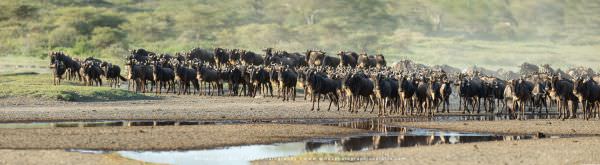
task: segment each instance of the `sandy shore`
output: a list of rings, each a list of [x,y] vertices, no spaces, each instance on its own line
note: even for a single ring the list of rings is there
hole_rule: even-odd
[[[188,96],[166,95],[160,98],[162,99],[152,100],[119,101],[107,102],[66,102],[39,100],[31,100],[20,98],[6,98],[0,99],[0,122],[33,121],[89,120],[122,120],[126,119],[133,120],[152,120],[156,119],[169,120],[189,120],[212,119],[275,119],[298,118],[351,118],[376,117],[377,114],[364,113],[352,114],[344,110],[338,111],[332,107],[332,111],[327,111],[328,102],[322,102],[320,112],[310,112],[311,103],[300,98],[295,101],[283,102],[275,98],[222,97],[218,96],[206,97],[208,96]]]
[[[503,121],[468,121],[446,122],[410,122],[394,123],[394,125],[423,128],[429,128],[447,130],[473,132],[481,132],[507,134],[533,134],[540,132],[550,135],[591,135],[600,136],[600,121],[594,120],[587,121],[578,119],[576,120],[566,120],[562,121],[549,119],[550,120],[527,120],[521,121],[517,120]]]
[[[68,165],[72,164],[87,165],[112,165],[116,164],[125,165],[136,165],[151,164],[125,158],[124,158],[116,154],[85,154],[74,152],[68,152],[61,150],[0,150],[0,164],[18,164],[22,165],[29,164],[53,164],[57,165],[62,164]]]
[[[329,126],[311,125],[269,124],[246,124],[242,125],[209,125],[187,126],[165,126],[153,127],[149,126],[127,127],[104,127],[60,128],[48,129],[44,128],[28,129],[0,129],[0,149],[91,149],[114,150],[162,150],[201,149],[251,144],[261,144],[292,141],[320,137],[337,137],[366,131],[362,130]]]
[[[600,163],[600,145],[600,137],[580,137],[576,138],[544,139],[538,140],[506,141],[473,143],[450,145],[443,145],[420,147],[388,149],[360,152],[349,152],[338,154],[308,154],[283,160],[258,161],[252,162],[255,164],[346,164],[568,164],[595,164]],[[343,159],[347,161],[318,161],[319,159],[324,160],[334,160],[337,159]],[[353,159],[372,159],[369,161],[350,161]]]

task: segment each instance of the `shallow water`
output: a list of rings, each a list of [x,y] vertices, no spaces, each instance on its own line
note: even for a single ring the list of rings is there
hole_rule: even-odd
[[[263,124],[267,123],[276,124],[322,124],[335,125],[339,123],[363,121],[381,120],[387,122],[407,122],[430,121],[489,121],[508,120],[510,119],[508,115],[492,115],[488,114],[472,115],[440,115],[432,117],[418,116],[394,117],[389,117],[374,119],[270,119],[248,120],[190,120],[186,121],[164,120],[111,120],[89,121],[71,121],[49,122],[22,122],[0,123],[0,128],[50,128],[73,127],[103,127],[126,126],[168,126],[191,125],[202,125],[225,124]],[[553,114],[549,116],[543,115],[527,114],[524,119],[545,119],[558,117]]]
[[[177,151],[118,151],[84,150],[71,149],[66,151],[90,154],[117,153],[124,157],[147,162],[174,164],[248,164],[253,160],[293,156],[314,152],[319,153],[334,153],[354,151],[363,151],[390,148],[412,147],[445,144],[456,144],[487,141],[505,141],[527,139],[535,139],[539,137],[528,135],[513,136],[463,132],[401,127],[389,125],[391,123],[414,121],[453,121],[476,120],[507,120],[507,116],[481,115],[461,115],[457,116],[438,116],[430,118],[422,117],[385,118],[373,119],[298,119],[264,120],[188,121],[154,121],[150,120],[134,121],[106,121],[72,122],[21,123],[0,123],[0,128],[50,128],[73,127],[116,127],[139,126],[162,126],[232,124],[268,123],[320,124],[334,126],[369,130],[369,133],[362,133],[339,138],[318,138],[302,141],[269,144],[238,146],[234,146],[212,149]]]
[[[536,137],[528,135],[518,136],[505,136],[489,134],[470,133],[451,131],[439,131],[441,130],[385,126],[374,121],[362,121],[358,122],[340,123],[340,125],[347,126],[353,125],[367,127],[354,127],[364,129],[375,130],[370,133],[365,133],[339,138],[320,138],[295,142],[240,146],[236,146],[212,149],[200,150],[174,151],[115,151],[120,155],[127,158],[149,162],[157,163],[178,164],[248,164],[253,160],[280,157],[294,156],[306,153],[335,153],[353,151],[363,151],[390,148],[412,147],[445,144],[455,144],[488,141],[493,141],[531,139]],[[105,151],[70,150],[74,151],[88,153],[105,153]],[[369,128],[388,128],[386,129],[371,129]]]

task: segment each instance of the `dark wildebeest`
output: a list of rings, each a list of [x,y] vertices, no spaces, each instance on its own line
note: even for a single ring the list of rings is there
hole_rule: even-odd
[[[295,71],[288,67],[282,68],[284,67],[280,67],[277,76],[281,89],[280,90],[282,91],[281,94],[283,98],[283,101],[289,101],[289,98],[292,97],[292,100],[295,101],[296,93],[297,74]]]
[[[429,92],[430,87],[428,78],[424,77],[421,77],[418,82],[417,87],[415,93],[417,105],[417,110],[419,114],[425,113],[427,115],[434,115],[431,107],[431,96]]]
[[[219,48],[215,48],[214,51],[214,60],[216,64],[217,68],[222,68],[220,67],[225,66],[227,65],[229,61],[229,57],[228,53],[225,49]]]
[[[62,52],[49,52],[50,60],[50,64],[52,64],[57,60],[60,62],[62,62],[66,69],[67,75],[67,79],[71,80],[76,78],[77,77],[81,82],[82,78],[81,73],[80,74],[81,65],[78,61],[73,59],[67,55]]]
[[[255,97],[258,92],[259,92],[264,96],[268,94],[270,91],[271,96],[273,96],[272,85],[270,81],[269,80],[269,73],[262,67],[259,67],[255,68],[250,68],[249,70],[250,74],[250,78],[252,85],[253,89],[251,93],[251,97]]]
[[[294,65],[297,66],[308,66],[308,64],[306,60],[305,56],[300,53],[294,52],[296,53],[289,53],[285,51],[280,51],[275,54],[278,55],[289,58],[294,61]]]
[[[337,55],[339,56],[340,60],[340,65],[344,67],[346,67],[355,68],[357,65],[357,60],[358,56],[357,53],[353,52],[348,52],[340,51]]]
[[[400,108],[402,111],[402,115],[404,115],[408,109],[412,113],[413,111],[413,96],[416,90],[416,86],[412,79],[410,80],[406,77],[408,76],[400,75],[399,79],[398,77],[399,85],[398,92],[400,96],[399,101]]]
[[[368,68],[375,67],[377,64],[376,60],[374,56],[369,56],[365,53],[361,53],[359,57],[357,63],[359,64],[357,64],[359,68],[364,68],[362,69]]]
[[[549,115],[547,102],[547,98],[548,94],[546,91],[546,86],[545,88],[546,83],[539,81],[535,81],[537,82],[533,82],[532,98],[531,102],[532,101],[533,106],[538,108],[538,113],[541,114],[542,108],[545,108],[547,116],[548,115]]]
[[[577,99],[574,95],[572,91],[573,91],[573,82],[567,79],[563,79],[556,75],[550,77],[550,85],[547,85],[546,87],[550,97],[557,102],[557,110],[559,113],[559,118],[576,118]],[[570,109],[571,113],[568,113]],[[571,103],[571,106],[568,104]]]
[[[120,67],[118,65],[114,65],[110,63],[106,62],[104,62],[100,65],[103,71],[105,77],[109,82],[109,86],[117,88],[120,87],[120,83],[119,80],[123,81],[127,81],[128,80],[124,77],[120,75],[121,71]]]
[[[439,112],[439,105],[442,101],[441,87],[441,83],[436,79],[432,77],[433,78],[429,78],[429,80],[433,80],[429,83],[428,92],[428,93],[430,100],[430,108],[436,110],[436,112]]]
[[[388,102],[392,96],[392,86],[390,82],[384,79],[384,75],[380,74],[376,74],[371,77],[371,81],[375,82],[374,83],[374,93],[376,101],[375,101],[378,105],[378,115],[380,116],[384,116],[388,114],[386,114],[387,104]],[[371,113],[373,112],[372,110]]]
[[[157,63],[156,64],[152,66],[153,79],[155,82],[157,87],[155,92],[159,94],[162,93],[162,89],[163,87],[167,89],[167,93],[172,89],[174,92],[175,78],[175,74],[173,70],[169,68],[161,67],[163,66]]]
[[[533,89],[533,85],[532,83],[521,78],[517,80],[513,80],[513,89],[514,95],[513,99],[518,104],[517,108],[520,112],[521,115],[518,117],[521,119],[525,119],[525,111],[526,105],[531,99]]]
[[[578,98],[579,102],[582,103],[582,109],[584,114],[584,118],[587,120],[592,117],[596,117],[596,116],[598,112],[594,112],[592,111],[597,111],[598,107],[597,107],[600,100],[600,87],[592,78],[585,80],[584,79],[580,77],[575,80],[574,85],[573,91],[574,95]]]
[[[325,55],[325,53],[321,51],[309,50],[307,50],[305,53],[305,58],[307,62],[309,67],[312,68],[322,65],[320,60],[318,59],[322,59],[322,57],[320,57]]]
[[[218,71],[210,67],[204,66],[203,64],[199,64],[196,68],[196,78],[198,81],[200,85],[200,90],[199,95],[213,95],[212,89],[217,88],[217,95],[221,95],[223,89],[218,87],[220,87],[220,84]]]
[[[385,67],[387,63],[386,62],[385,58],[382,54],[378,54],[375,56],[376,66],[376,67],[381,69],[381,68]]]
[[[298,77],[297,80],[301,88],[303,89],[304,93],[304,100],[308,99],[307,98],[307,96],[311,95],[310,85],[307,81],[308,79],[308,73],[312,72],[306,67],[300,67],[301,68],[298,68],[297,73]]]
[[[363,99],[365,102],[364,111],[366,111],[369,104],[373,104],[374,90],[374,85],[372,81],[362,72],[359,72],[354,74],[344,82],[346,87],[350,88],[352,99],[350,99],[350,102],[349,111],[353,112],[357,112],[358,108],[360,104],[360,99]],[[374,109],[374,105],[372,105],[372,110]]]
[[[126,66],[128,83],[128,90],[132,89],[134,91],[137,93],[140,89],[141,90],[145,88],[145,83],[141,83],[142,78],[143,80],[144,74],[142,68],[142,67],[135,62],[135,59],[130,59],[132,60],[128,60],[125,66]]]
[[[251,51],[242,50],[240,53],[240,55],[241,63],[244,65],[253,65],[258,66],[264,64],[264,58],[261,56]]]
[[[175,64],[175,80],[180,83],[179,84],[178,95],[181,94],[190,94],[189,89],[190,91],[190,82],[195,88],[194,92],[194,95],[196,91],[199,91],[199,84],[197,79],[196,78],[196,74],[194,70],[192,69],[187,68],[181,64]]]
[[[53,77],[53,84],[56,85],[60,85],[62,77],[66,71],[66,67],[63,62],[62,62],[58,60],[54,60],[50,67],[52,69]]]
[[[240,95],[239,90],[239,86],[244,84],[242,83],[244,83],[242,75],[243,74],[241,70],[240,70],[238,66],[233,66],[229,71],[228,77],[229,76],[228,80],[230,93],[231,96],[238,96]]]
[[[504,109],[506,109],[508,115],[512,117],[514,114],[517,108],[516,98],[516,94],[514,91],[515,87],[514,86],[514,81],[510,80],[512,81],[508,81],[505,87],[503,92],[504,104],[506,105]]]
[[[445,110],[448,114],[449,113],[450,107],[450,97],[452,93],[452,86],[451,88],[452,82],[447,79],[443,79],[439,90],[440,91],[442,106],[442,112],[443,114]]]
[[[335,102],[335,103],[338,107],[338,112],[339,110],[339,97],[338,93],[337,93],[341,86],[341,82],[327,77],[323,73],[319,73],[315,71],[311,72],[310,72],[308,76],[308,80],[307,80],[311,87],[312,93],[312,106],[311,111],[314,110],[314,106],[315,100],[317,103],[317,111],[321,110],[320,109],[320,102],[321,94],[327,95],[329,98],[330,102],[328,110],[329,111],[332,103]]]
[[[275,52],[275,55],[267,51],[270,49],[267,49],[266,54],[264,60],[264,65],[272,65],[277,64],[285,66],[295,67],[298,65],[296,61],[297,60],[293,58],[288,56],[284,56],[284,53],[282,52]]]
[[[211,65],[215,65],[215,58],[213,52],[210,51],[205,49],[199,48],[195,48],[184,54],[186,58],[186,61],[200,61],[200,63],[208,63]]]
[[[227,55],[230,57],[228,57],[229,61],[228,60],[229,65],[233,66],[237,65],[241,63],[240,59],[241,57],[241,51],[237,49],[231,49],[233,50],[229,50]]]
[[[84,66],[80,69],[83,71],[84,78],[86,81],[86,85],[91,86],[93,85],[100,86],[102,85],[102,81],[100,75],[101,77],[102,73],[101,67],[92,62],[86,62],[82,65]]]

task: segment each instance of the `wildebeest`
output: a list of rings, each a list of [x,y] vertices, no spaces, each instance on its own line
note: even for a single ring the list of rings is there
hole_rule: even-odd
[[[229,88],[230,92],[229,90],[230,95],[235,96],[239,96],[239,86],[241,85],[245,85],[244,83],[243,74],[239,67],[237,66],[233,66],[229,71],[228,77]]]
[[[253,65],[258,66],[264,64],[264,58],[261,56],[251,51],[243,50],[241,50],[240,55],[240,59],[242,64],[245,65]]]
[[[526,104],[531,100],[533,88],[533,84],[532,83],[521,78],[522,79],[513,80],[513,88],[514,96],[513,98],[517,104],[517,109],[518,109],[520,113],[519,118],[523,120],[525,116],[525,112]]]
[[[584,115],[584,117],[586,120],[597,115],[598,104],[600,101],[600,87],[597,82],[590,78],[584,80],[584,78],[578,77],[574,82],[573,92],[578,99],[581,104],[582,102],[582,108]],[[592,112],[595,111],[597,112]]]
[[[251,96],[254,98],[259,91],[263,96],[266,96],[270,91],[270,95],[273,96],[272,85],[270,81],[269,80],[269,73],[262,67],[250,67],[248,71],[250,74],[250,81],[252,85],[253,90],[251,92]]]
[[[191,50],[183,54],[185,55],[186,61],[200,61],[200,63],[208,63],[211,65],[215,65],[215,54],[212,52],[208,50],[200,48],[195,48]]]
[[[113,87],[120,87],[120,83],[119,80],[123,81],[127,81],[128,80],[119,73],[121,73],[121,69],[118,65],[114,65],[111,63],[106,62],[102,62],[102,63],[100,66],[102,69],[105,77],[108,81],[109,82],[109,86]]]
[[[162,89],[163,87],[167,89],[167,93],[171,90],[175,91],[174,87],[175,83],[175,74],[173,70],[169,68],[165,68],[160,65],[160,64],[157,63],[152,66],[153,79],[156,83],[156,93],[160,94],[161,92],[162,94]]]
[[[225,49],[219,48],[215,48],[214,51],[214,59],[217,68],[221,68],[223,66],[227,65],[229,62],[229,57],[228,53]]]
[[[190,82],[194,87],[195,89],[193,93],[195,94],[196,91],[199,91],[199,85],[198,80],[197,80],[195,71],[193,69],[187,68],[181,64],[175,64],[175,70],[174,68],[175,76],[175,80],[177,81],[179,85],[178,94],[190,94],[189,89],[190,91]]]
[[[560,75],[554,75],[550,77],[550,85],[547,85],[546,87],[550,97],[556,102],[557,106],[557,110],[559,113],[559,118],[576,118],[577,99],[573,93],[573,82],[567,79],[560,78]],[[571,103],[571,106],[568,104]]]
[[[452,93],[452,86],[451,88],[452,83],[450,80],[444,79],[443,79],[441,83],[441,85],[439,89],[441,97],[442,109],[442,113],[445,111],[449,113],[450,107],[450,97]]]
[[[58,60],[53,60],[55,61],[51,64],[50,68],[52,68],[53,78],[53,84],[56,85],[60,85],[62,77],[66,71],[66,67],[63,62],[62,62]]]
[[[341,86],[341,82],[327,77],[322,73],[319,73],[315,71],[309,73],[308,78],[308,84],[309,82],[311,87],[312,93],[312,106],[311,111],[314,110],[314,106],[315,100],[317,103],[317,111],[321,110],[320,109],[320,99],[322,94],[327,95],[329,98],[330,102],[328,110],[330,110],[331,106],[331,104],[335,102],[335,103],[338,107],[338,112],[339,110],[339,104],[338,100],[339,100],[338,90]]]
[[[282,51],[273,52],[273,49],[271,48],[267,48],[263,50],[266,54],[265,53],[264,64],[265,66],[277,64],[285,66],[294,67],[298,66],[296,57],[295,59],[294,57],[296,56],[292,56],[286,52]]]
[[[337,55],[339,56],[340,60],[340,64],[341,66],[354,68],[357,66],[357,62],[358,54],[354,52],[350,52],[340,51]]]
[[[101,77],[102,73],[101,67],[92,62],[88,61],[89,62],[85,62],[80,70],[80,71],[84,77],[85,83],[86,85],[91,86],[93,85],[100,86],[102,85],[102,81],[100,75]]]
[[[379,116],[385,116],[386,114],[387,104],[392,97],[392,85],[390,81],[387,81],[383,75],[379,73],[379,74],[374,75],[371,79],[374,83],[374,95],[376,99],[376,103],[378,104]],[[397,92],[397,88],[396,90],[395,94]]]
[[[350,88],[351,96],[349,110],[351,112],[357,112],[357,110],[360,104],[360,100],[363,99],[365,104],[364,109],[366,112],[368,105],[373,103],[374,95],[374,85],[372,81],[362,72],[358,72],[354,74],[344,82],[346,87]],[[374,109],[374,105],[372,105],[372,110]]]
[[[76,78],[77,77],[81,82],[82,78],[80,71],[81,65],[78,61],[73,59],[67,55],[63,52],[49,52],[50,65],[51,64],[52,64],[57,60],[63,64],[66,69],[67,75],[67,79],[71,80]]]
[[[399,105],[403,115],[405,114],[406,110],[410,110],[412,114],[413,110],[413,96],[416,90],[416,85],[411,78],[410,80],[406,77],[408,76],[400,75],[399,79],[398,77],[399,85],[398,92],[400,96],[399,97]]]
[[[375,67],[377,64],[376,60],[374,56],[369,56],[365,53],[361,53],[359,57],[357,63],[359,64],[357,64],[359,68],[368,68]]]
[[[417,109],[418,113],[424,113],[429,116],[430,115],[434,115],[431,107],[431,96],[429,92],[430,87],[428,78],[424,77],[421,77],[418,82],[417,87],[415,92]]]
[[[202,64],[199,64],[196,68],[196,78],[198,81],[200,85],[200,90],[199,94],[202,95],[202,94],[207,95],[213,95],[213,94],[212,90],[216,88],[217,90],[217,95],[218,95],[222,94],[223,89],[221,87],[219,79],[219,76],[218,71],[210,67],[208,67]]]
[[[375,56],[376,66],[377,68],[381,68],[385,67],[387,63],[384,56],[382,54],[378,54]]]
[[[283,98],[283,101],[289,101],[290,96],[294,102],[295,101],[296,93],[297,73],[290,68],[288,67],[280,67],[277,76],[281,89],[281,94]]]

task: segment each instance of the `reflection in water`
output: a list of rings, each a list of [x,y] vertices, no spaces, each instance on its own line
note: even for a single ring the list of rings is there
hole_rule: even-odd
[[[382,132],[365,134],[340,138],[326,139],[315,139],[302,142],[280,143],[265,145],[254,145],[231,147],[215,149],[190,151],[162,151],[158,152],[150,151],[119,151],[118,153],[125,157],[148,162],[175,164],[249,164],[249,161],[253,160],[277,157],[284,157],[297,155],[308,152],[331,153],[340,152],[363,151],[390,148],[424,146],[442,144],[455,144],[486,141],[516,140],[533,138],[530,136],[504,136],[488,134],[467,133],[450,131],[439,131],[439,130],[384,126],[380,123],[378,127],[369,124],[378,122],[366,121],[367,122],[341,123],[346,126],[360,128],[365,126],[369,129],[378,130]],[[400,130],[400,132],[393,132],[389,130]]]

